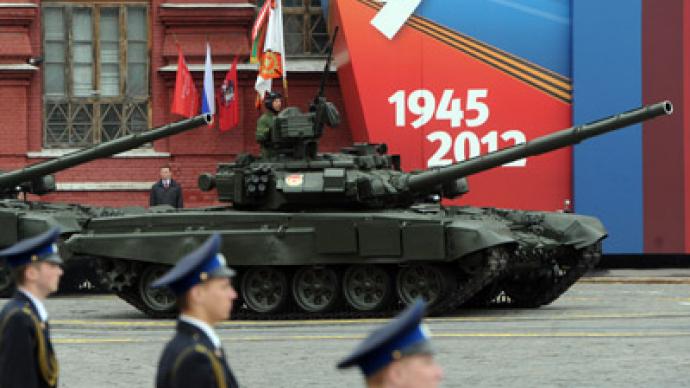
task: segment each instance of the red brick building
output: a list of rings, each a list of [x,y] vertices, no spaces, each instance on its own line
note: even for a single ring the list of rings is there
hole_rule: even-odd
[[[0,3],[0,170],[9,170],[57,157],[81,148],[181,119],[169,113],[177,65],[176,43],[180,44],[197,85],[201,89],[206,40],[211,42],[215,82],[218,88],[235,55],[239,56],[240,126],[222,135],[215,126],[200,128],[109,158],[90,162],[57,174],[58,191],[41,198],[45,200],[121,206],[147,206],[149,186],[157,179],[160,165],[171,165],[175,179],[183,184],[186,206],[215,204],[215,194],[201,192],[196,185],[197,174],[215,170],[216,163],[231,160],[243,152],[259,152],[254,136],[255,125],[260,112],[254,108],[256,66],[248,63],[251,29],[257,9],[257,0],[231,0],[209,3],[186,0],[149,0],[56,2],[44,1]],[[324,64],[323,50],[327,38],[319,0],[283,0],[289,89],[288,104],[305,108],[317,89]],[[352,142],[348,125],[345,121],[339,128],[325,132],[321,149],[332,151]],[[330,72],[325,93],[342,111],[343,107],[335,72]]]

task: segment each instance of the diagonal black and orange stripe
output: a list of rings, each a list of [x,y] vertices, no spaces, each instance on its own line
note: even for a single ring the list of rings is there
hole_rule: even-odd
[[[564,102],[571,103],[572,99],[572,88],[570,79],[526,60],[448,28],[420,16],[414,15],[406,23],[406,25],[483,62]],[[361,3],[377,10],[383,8],[381,4],[372,0],[356,0]]]

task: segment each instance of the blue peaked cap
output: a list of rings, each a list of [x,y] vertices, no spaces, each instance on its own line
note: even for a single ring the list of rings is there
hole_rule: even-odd
[[[9,266],[13,267],[17,267],[29,264],[35,262],[49,262],[57,264],[63,264],[63,261],[59,255],[58,248],[56,243],[60,233],[59,227],[54,227],[49,230],[36,236],[22,240],[11,246],[0,251],[0,256],[5,258]]]
[[[430,341],[430,335],[427,329],[421,322],[425,312],[426,304],[419,298],[395,318],[387,324],[371,333],[351,354],[337,364],[337,368],[347,368],[355,365],[359,366],[365,376],[369,377],[385,367],[392,362],[406,356],[417,354],[434,354]]]
[[[221,240],[219,233],[215,233],[200,246],[190,253],[185,256],[169,271],[154,282],[151,286],[153,288],[160,288],[166,286],[170,287],[174,293],[178,295],[183,294],[195,285],[213,277],[233,277],[236,272],[227,266],[225,257],[219,251]]]

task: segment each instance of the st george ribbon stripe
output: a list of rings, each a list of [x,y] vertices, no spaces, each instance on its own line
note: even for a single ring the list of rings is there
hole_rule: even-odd
[[[568,78],[482,42],[435,23],[422,17],[414,15],[406,21],[409,26],[446,44],[460,50],[473,57],[556,98],[567,103],[572,103],[572,86]],[[371,0],[356,0],[361,3],[375,9],[381,9],[381,5]]]

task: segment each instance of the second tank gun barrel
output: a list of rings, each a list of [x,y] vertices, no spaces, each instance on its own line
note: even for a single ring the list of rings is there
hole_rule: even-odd
[[[663,115],[669,115],[674,111],[671,101],[664,101],[654,104],[645,106],[583,125],[561,130],[525,143],[520,144],[466,160],[450,166],[442,167],[417,174],[408,175],[402,185],[405,189],[413,191],[422,191],[439,184],[471,175],[479,172],[497,167],[507,163],[527,157],[538,155],[578,143],[583,140]]]
[[[80,150],[52,160],[37,163],[22,169],[0,174],[0,188],[14,187],[28,181],[60,171],[96,159],[106,157],[132,149],[153,141],[189,130],[211,122],[211,115],[203,114],[191,118],[164,125],[147,131],[132,134],[88,148]]]

